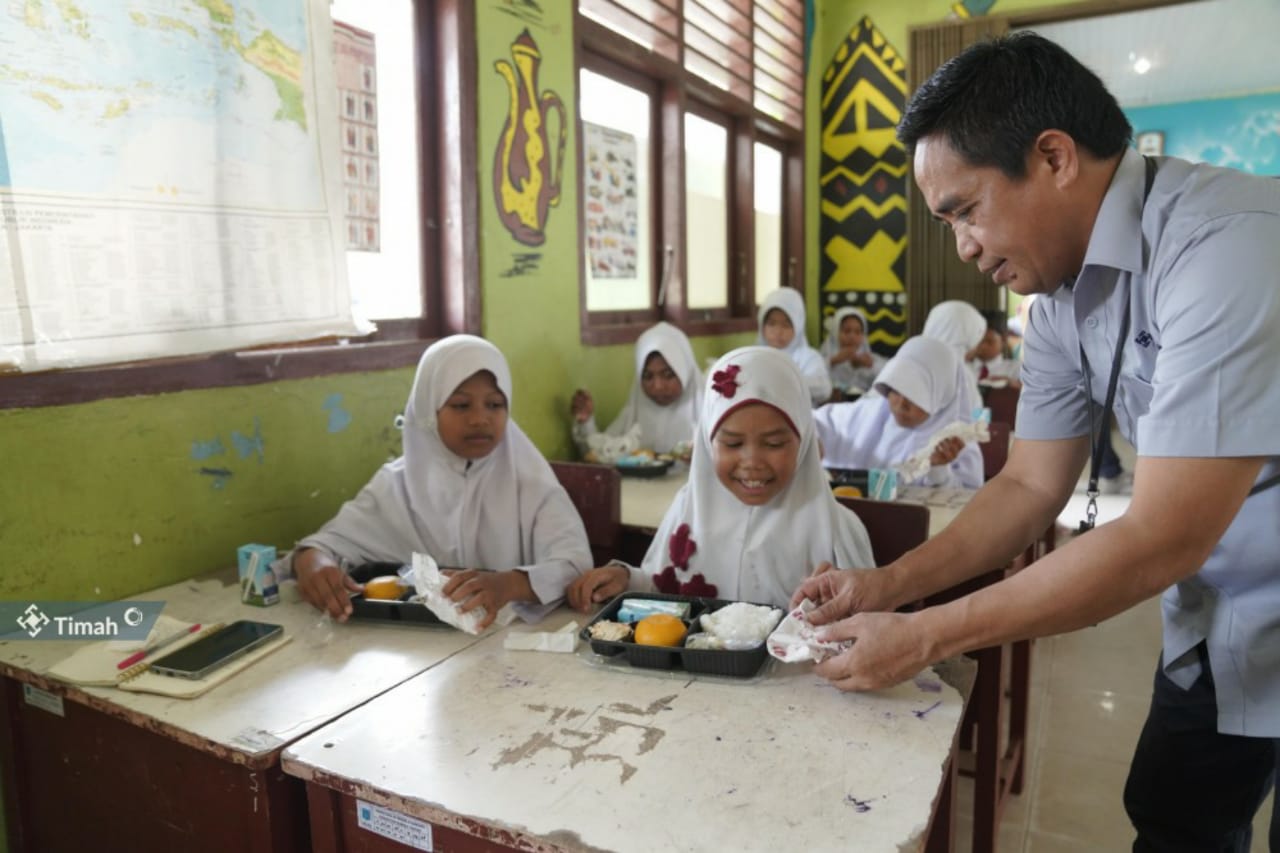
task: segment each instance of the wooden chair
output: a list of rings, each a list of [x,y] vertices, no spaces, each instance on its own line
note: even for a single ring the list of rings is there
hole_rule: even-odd
[[[551,466],[557,478],[566,490],[584,523],[595,566],[604,565],[616,555],[621,525],[621,474],[611,466],[578,462],[552,461]]]
[[[876,565],[882,566],[892,562],[908,551],[922,544],[929,536],[929,510],[924,505],[874,500],[862,498],[837,498],[838,502],[855,513],[866,527],[871,544]]]
[[[984,480],[990,480],[1002,469],[1008,457],[1011,435],[1011,426],[1008,422],[994,421],[989,424],[990,440],[979,445],[983,458]]]
[[[984,404],[991,410],[993,422],[1000,422],[1008,424],[1011,430],[1016,430],[1016,412],[1020,393],[1019,389],[1005,386],[1000,388],[984,388]]]

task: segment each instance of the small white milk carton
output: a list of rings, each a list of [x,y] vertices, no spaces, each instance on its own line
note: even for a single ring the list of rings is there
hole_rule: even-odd
[[[280,600],[277,580],[271,566],[277,555],[275,546],[256,544],[244,544],[237,549],[238,569],[242,602],[259,606],[268,606],[276,603]]]

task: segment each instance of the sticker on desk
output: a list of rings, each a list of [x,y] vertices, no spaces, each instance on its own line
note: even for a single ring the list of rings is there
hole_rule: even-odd
[[[394,810],[357,799],[358,827],[417,849],[425,851],[433,851],[432,827],[429,823]]]
[[[284,741],[270,732],[251,727],[247,727],[234,735],[231,740],[231,745],[256,753],[269,751],[281,745]]]
[[[61,717],[65,717],[63,699],[56,694],[33,686],[29,684],[23,684],[24,699],[26,703]]]

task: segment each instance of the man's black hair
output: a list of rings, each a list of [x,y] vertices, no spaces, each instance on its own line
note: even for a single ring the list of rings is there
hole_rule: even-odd
[[[896,132],[911,157],[920,138],[938,134],[971,165],[996,167],[1013,180],[1025,177],[1026,157],[1035,139],[1045,130],[1058,129],[1070,135],[1076,143],[1101,160],[1120,154],[1131,142],[1132,128],[1119,105],[1097,76],[1060,46],[1032,32],[1022,31],[976,44],[940,66],[912,96]]]

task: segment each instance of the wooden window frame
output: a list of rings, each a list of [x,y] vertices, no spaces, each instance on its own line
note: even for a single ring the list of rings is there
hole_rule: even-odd
[[[763,141],[783,152],[783,220],[781,285],[800,287],[804,276],[804,134],[755,109],[750,100],[745,101],[686,70],[682,63],[650,50],[580,13],[574,12],[575,71],[584,67],[648,92],[655,98],[652,126],[652,258],[649,309],[626,311],[587,311],[585,264],[579,263],[581,341],[585,346],[630,343],[657,320],[672,322],[693,337],[750,332],[757,327],[754,294],[754,141]],[[684,112],[688,111],[728,126],[729,281],[728,306],[722,309],[688,309],[686,299]],[[674,248],[664,303],[657,302],[668,244]],[[578,149],[579,200],[584,197],[584,155],[581,144]],[[580,251],[585,252],[585,227],[581,200],[579,210]],[[579,139],[583,134],[578,109]]]
[[[433,339],[459,332],[479,333],[481,313],[479,290],[478,205],[474,190],[476,170],[476,44],[475,11],[471,0],[414,0],[416,67],[420,69],[417,101],[420,174],[419,200],[421,225],[423,313],[420,317],[379,321],[376,333],[358,338],[306,341],[200,355],[0,376],[0,410],[73,404],[118,397],[255,384],[325,375],[399,368],[415,364]]]

